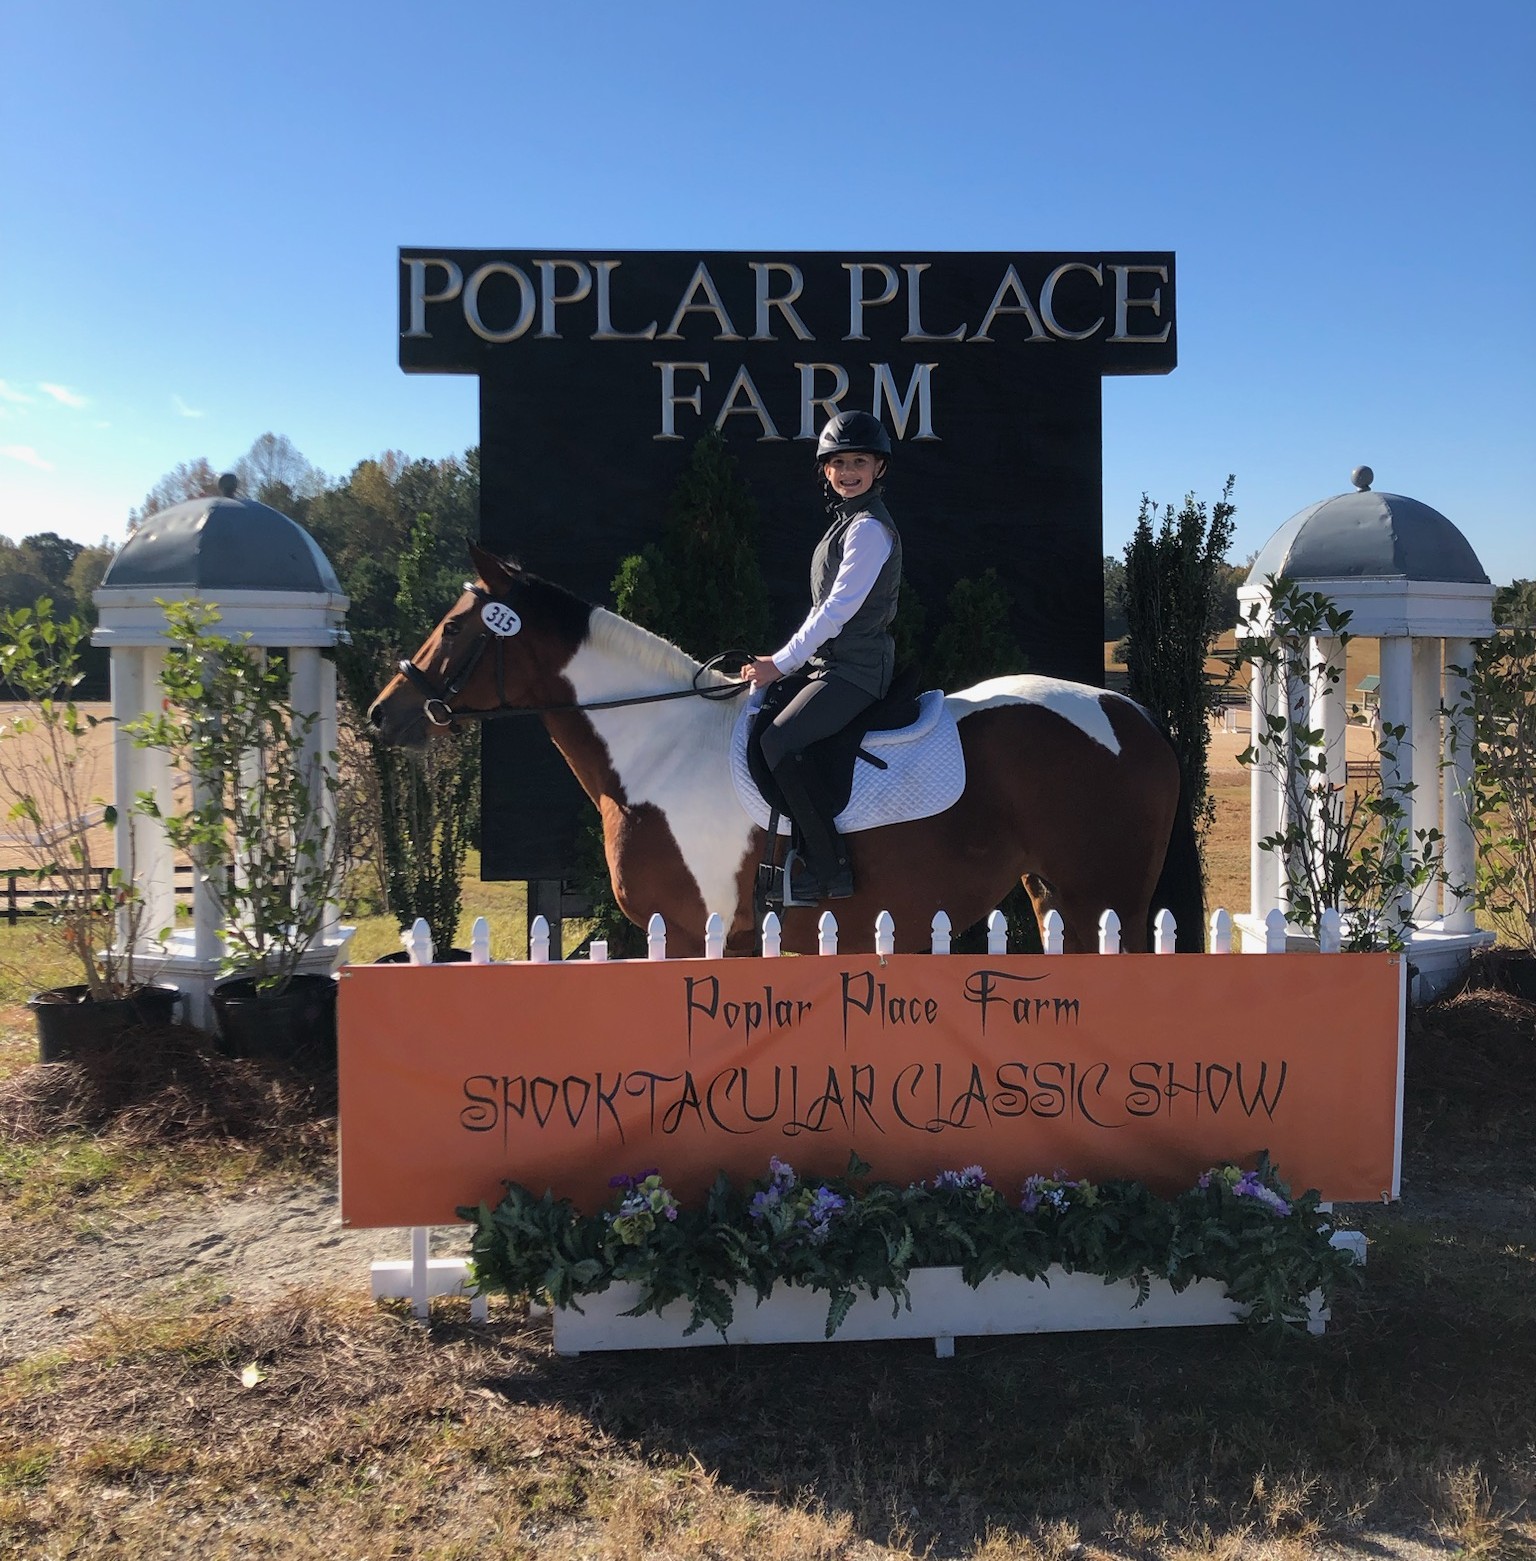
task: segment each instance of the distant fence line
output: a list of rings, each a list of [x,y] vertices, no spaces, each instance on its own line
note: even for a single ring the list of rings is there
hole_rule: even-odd
[[[53,880],[38,881],[29,869],[0,867],[0,878],[4,878],[4,917],[7,924],[14,926],[20,918],[47,913],[51,903],[65,899],[70,891]],[[179,864],[174,867],[174,893],[179,898],[190,899],[192,895],[194,870],[190,864]],[[95,892],[106,893],[111,890],[111,881],[115,868],[109,866],[90,869],[89,877]]]

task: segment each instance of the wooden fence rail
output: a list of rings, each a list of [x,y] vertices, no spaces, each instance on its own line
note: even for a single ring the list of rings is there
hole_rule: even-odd
[[[4,879],[4,916],[7,924],[15,926],[20,918],[47,913],[52,904],[65,898],[70,891],[55,880],[38,881],[31,870],[22,868],[0,868],[0,878]],[[174,891],[177,897],[190,899],[193,891],[193,867],[189,864],[181,864],[174,867],[175,880]],[[92,868],[89,875],[95,892],[105,893],[111,888],[112,867]]]

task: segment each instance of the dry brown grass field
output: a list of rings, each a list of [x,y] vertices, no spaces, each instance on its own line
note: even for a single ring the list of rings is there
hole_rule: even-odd
[[[369,1256],[402,1256],[401,1233],[340,1231],[334,1212],[335,1100],[324,1081],[154,1042],[98,1068],[38,1068],[20,975],[37,950],[1,928],[14,976],[0,987],[0,1556],[51,1558],[622,1558],[1033,1561],[1438,1561],[1445,1557],[1536,1558],[1536,1005],[1497,991],[1471,991],[1410,1019],[1402,1202],[1344,1212],[1371,1240],[1364,1287],[1340,1302],[1325,1336],[1276,1342],[1233,1328],[961,1340],[949,1361],[919,1343],[729,1348],[561,1359],[521,1298],[494,1300],[487,1324],[472,1324],[463,1302],[437,1302],[429,1323],[366,1297]],[[1207,853],[1212,905],[1246,899],[1247,781],[1220,741],[1212,755],[1217,817]],[[381,952],[395,936],[387,923],[365,929]],[[508,918],[515,886],[489,886]],[[463,1235],[440,1232],[443,1250],[463,1251]]]

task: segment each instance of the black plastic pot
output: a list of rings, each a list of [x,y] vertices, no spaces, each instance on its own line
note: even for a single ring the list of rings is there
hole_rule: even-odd
[[[451,948],[445,951],[436,951],[433,964],[446,964],[469,963],[472,959],[472,951],[458,948]],[[402,949],[401,951],[379,956],[373,963],[405,964],[410,962],[409,952]]]
[[[69,1060],[115,1041],[128,1031],[141,1026],[172,1023],[181,994],[176,989],[145,986],[124,997],[113,999],[91,999],[87,985],[73,985],[40,992],[28,1001],[35,1016],[39,1043],[39,1061],[45,1063]]]
[[[210,994],[221,1049],[229,1056],[273,1059],[307,1067],[334,1067],[336,1060],[336,1022],[337,982],[327,975],[294,975],[281,991],[260,991],[253,978],[237,977],[217,984]]]

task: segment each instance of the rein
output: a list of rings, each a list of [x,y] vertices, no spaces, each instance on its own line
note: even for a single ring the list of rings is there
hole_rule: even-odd
[[[508,704],[505,691],[505,657],[498,655],[496,663],[498,705],[484,710],[454,710],[451,704],[474,673],[492,636],[482,631],[463,664],[441,689],[408,657],[398,663],[399,672],[424,698],[423,713],[432,724],[447,728],[456,720],[485,720],[509,716],[608,710],[695,697],[711,700],[730,699],[751,685],[747,679],[738,679],[719,686],[701,687],[698,679],[728,659],[735,658],[738,665],[752,658],[746,651],[726,650],[709,659],[695,671],[691,688],[590,702],[529,706]],[[465,588],[482,600],[494,600],[488,591],[468,583]]]

